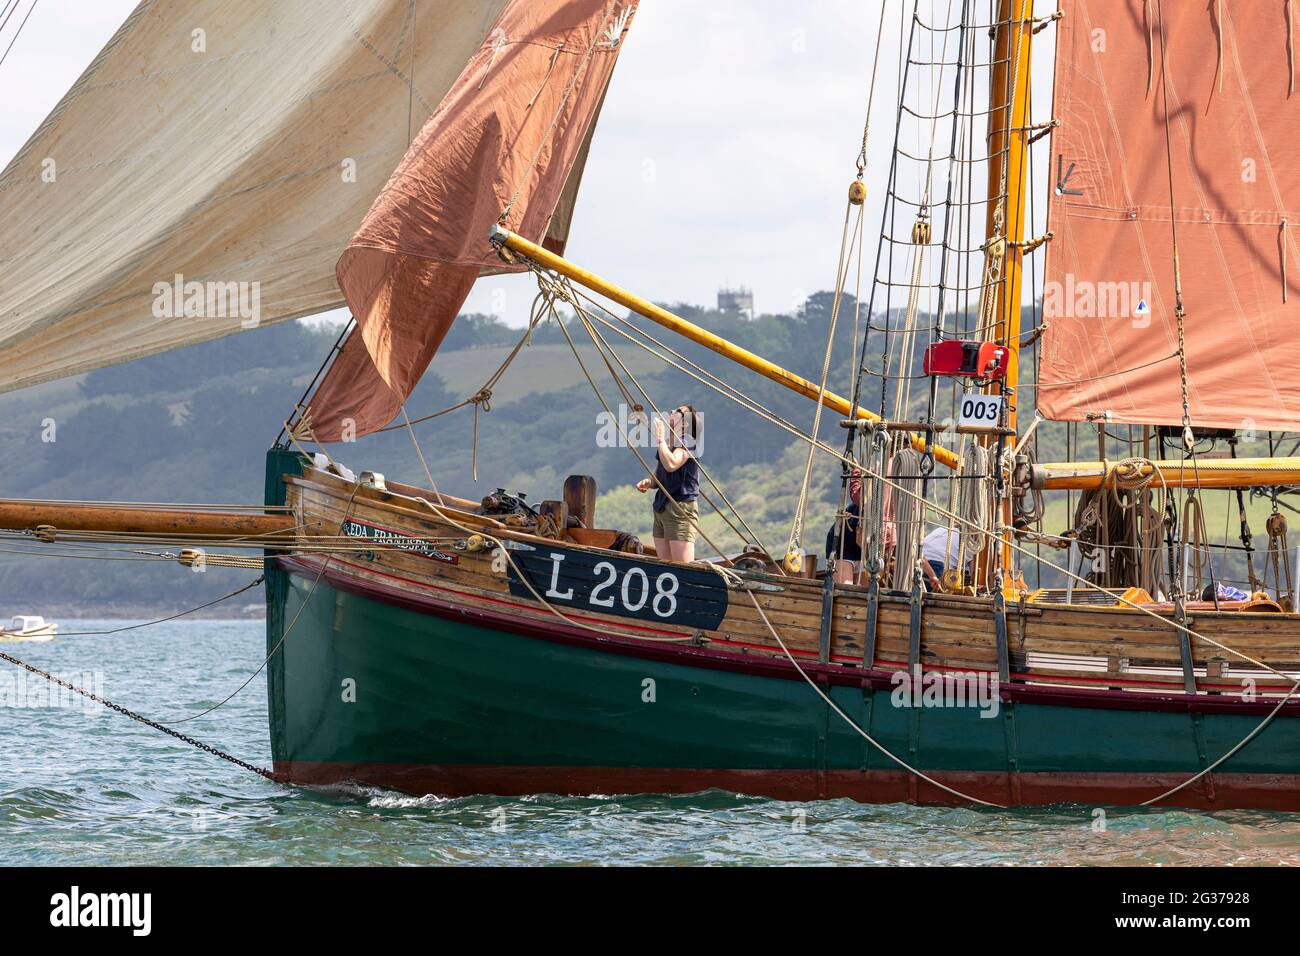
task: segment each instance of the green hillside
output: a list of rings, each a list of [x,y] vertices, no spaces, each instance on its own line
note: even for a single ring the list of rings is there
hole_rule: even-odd
[[[336,338],[338,330],[288,323],[0,396],[0,455],[5,461],[0,496],[253,505],[261,500],[263,454]],[[494,391],[490,412],[479,414],[478,481],[473,479],[472,413],[468,408],[415,426],[438,487],[473,499],[501,486],[525,492],[532,501],[557,495],[565,474],[584,473],[597,477],[606,523],[649,534],[649,502],[629,487],[644,473],[628,449],[598,446],[601,408],[558,328],[541,326]],[[103,562],[32,556],[0,544],[0,615],[25,611],[127,613],[186,608],[220,596],[253,576],[249,572],[221,570],[195,575],[175,564],[130,560]],[[735,498],[749,508],[756,531],[780,545],[802,472],[802,450],[790,451],[790,435],[759,422],[641,351],[619,349],[630,372],[663,405],[691,400],[706,412],[706,460]],[[407,406],[412,419],[449,406],[478,391],[521,335],[489,317],[464,315],[458,322]],[[796,369],[819,368],[830,296],[814,295],[800,315],[744,318],[676,305],[676,310]],[[410,482],[424,483],[424,474],[405,429],[333,446],[330,453],[355,469],[373,469]],[[812,404],[696,348],[689,356],[804,428],[811,424]],[[589,343],[578,350],[605,396],[615,406],[623,398]],[[823,530],[838,488],[833,462],[820,469],[817,527]],[[735,548],[740,541],[714,517],[705,526],[722,547]],[[844,363],[832,386],[850,388],[848,368]],[[826,416],[824,435],[841,442],[832,416]]]
[[[336,338],[338,330],[289,323],[0,396],[0,496],[167,502],[260,503],[263,455]],[[600,491],[599,523],[649,536],[649,500],[630,486],[645,473],[628,449],[599,445],[601,407],[557,327],[541,326],[494,391],[490,411],[478,415],[477,482],[473,477],[472,412],[467,408],[415,426],[438,487],[474,499],[501,486],[526,493],[531,501],[557,496],[564,476],[578,472],[596,477]],[[784,548],[804,469],[806,446],[651,356],[620,345],[618,354],[661,407],[690,401],[705,413],[705,463],[762,541],[776,552]],[[254,576],[251,572],[217,569],[194,575],[176,564],[131,560],[104,562],[33,556],[0,543],[0,613],[147,613],[191,607],[230,591]],[[477,392],[522,334],[487,316],[464,316],[458,321],[407,407],[413,419],[450,406]],[[744,317],[675,304],[678,313],[811,378],[821,367],[832,297],[820,292],[797,314]],[[673,347],[803,430],[812,425],[813,403],[691,344],[674,340]],[[424,474],[405,429],[331,447],[331,455],[356,470],[375,470],[412,483],[424,483]],[[818,453],[804,545],[819,552],[839,493],[839,463]],[[851,391],[851,328],[841,322],[829,386],[845,395]],[[589,343],[579,351],[609,403],[618,405],[622,393]],[[1060,460],[1066,452],[1065,426],[1044,424],[1039,430],[1040,458]],[[704,532],[725,550],[737,548],[741,540],[717,515],[708,514]],[[1056,533],[1070,526],[1064,497],[1049,504],[1045,529]],[[822,438],[838,448],[844,439],[835,414],[822,418]],[[1252,504],[1252,524],[1261,535],[1267,505]],[[877,406],[880,397],[868,380],[867,407]],[[924,412],[924,394],[913,401],[918,416]],[[1210,532],[1223,534],[1216,512]],[[258,595],[252,591],[246,602],[255,610]]]

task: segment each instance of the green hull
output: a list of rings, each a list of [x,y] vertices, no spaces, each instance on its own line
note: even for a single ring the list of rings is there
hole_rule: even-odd
[[[1002,685],[993,717],[988,706],[905,706],[888,674],[835,664],[806,666],[807,671],[849,720],[836,713],[784,659],[674,644],[654,644],[518,617],[504,601],[496,611],[465,607],[438,593],[396,589],[299,557],[267,568],[270,731],[275,770],[286,781],[309,784],[359,782],[422,794],[688,792],[714,787],[793,800],[847,796],[866,801],[960,802],[962,798],[902,767],[901,761],[943,786],[1000,806],[1065,802],[1136,804],[1155,798],[1204,770],[1266,723],[1266,727],[1220,766],[1162,801],[1166,806],[1300,808],[1300,705],[1290,704],[1269,721],[1274,702],[1202,695],[1194,697]],[[274,452],[268,460],[268,501],[282,500],[280,474],[298,470],[295,457]]]
[[[416,792],[465,793],[688,791],[714,786],[797,799],[846,795],[868,800],[950,801],[956,798],[908,773],[859,734],[791,670],[690,648],[634,648],[626,642],[561,634],[529,634],[521,624],[488,624],[446,607],[403,607],[394,595],[364,595],[365,583],[279,570],[272,575],[268,641],[278,644],[286,621],[297,621],[273,659],[269,685],[272,747],[276,768],[286,779],[311,783],[358,781]],[[893,754],[946,785],[997,804],[1077,801],[1140,802],[1182,782],[1241,741],[1261,722],[1261,715],[1074,705],[1073,701],[1001,700],[995,717],[976,707],[899,706],[886,676],[827,683],[824,689],[851,720]],[[1298,803],[1296,720],[1279,718],[1213,773],[1167,801],[1174,805],[1291,807]]]

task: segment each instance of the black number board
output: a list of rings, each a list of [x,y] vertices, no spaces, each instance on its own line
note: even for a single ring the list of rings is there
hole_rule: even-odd
[[[539,594],[557,607],[604,613],[690,629],[715,630],[721,623],[728,607],[729,592],[721,576],[713,571],[555,547],[537,546],[534,550],[510,549],[513,560],[507,571],[510,592],[516,596],[534,598],[532,591],[520,578],[516,563]]]

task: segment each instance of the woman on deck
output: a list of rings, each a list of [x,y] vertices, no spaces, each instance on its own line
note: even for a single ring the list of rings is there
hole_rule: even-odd
[[[659,557],[687,563],[694,561],[694,543],[698,530],[699,467],[697,457],[699,453],[702,430],[701,414],[690,405],[682,405],[669,415],[666,428],[662,418],[656,416],[654,420],[654,441],[657,452],[655,474],[638,482],[636,488],[643,493],[655,488],[653,534],[656,553]]]

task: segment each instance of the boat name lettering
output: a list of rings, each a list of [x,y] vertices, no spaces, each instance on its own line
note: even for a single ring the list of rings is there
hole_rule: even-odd
[[[430,559],[450,564],[456,564],[460,561],[458,556],[438,548],[425,539],[404,534],[351,519],[343,522],[342,533],[346,536],[371,541],[386,547],[420,555]]]

